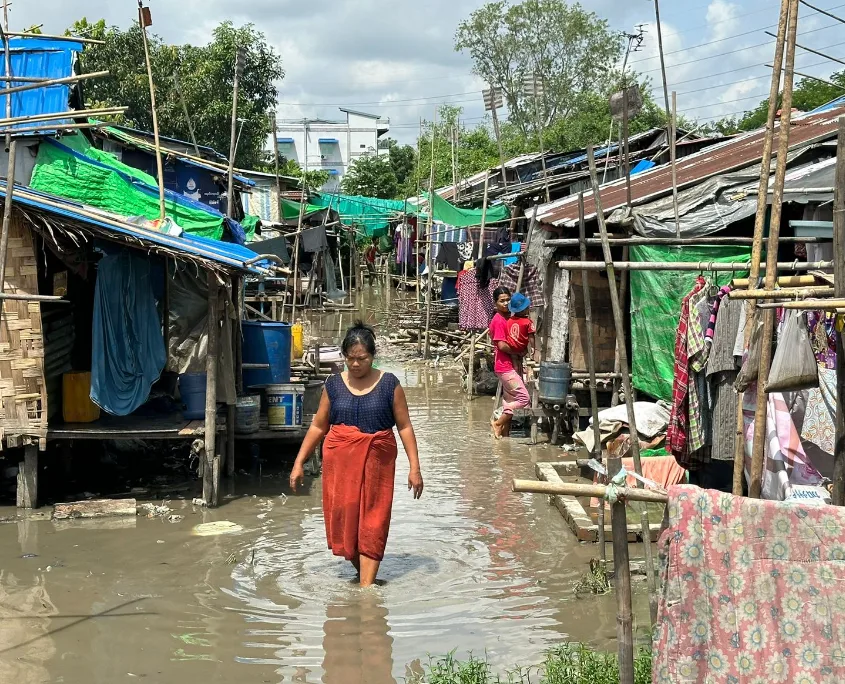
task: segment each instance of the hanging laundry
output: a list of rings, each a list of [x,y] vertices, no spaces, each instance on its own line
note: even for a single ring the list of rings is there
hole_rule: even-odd
[[[546,304],[542,281],[540,277],[539,269],[533,264],[526,263],[525,265],[520,292],[531,299],[531,309],[545,306]],[[499,279],[499,286],[506,287],[512,292],[516,292],[516,287],[519,277],[519,271],[520,267],[517,263],[506,267],[502,269],[502,273]]]
[[[679,322],[676,335],[675,348],[674,380],[673,385],[672,408],[666,439],[667,447],[681,466],[686,467],[689,462],[688,454],[689,390],[690,375],[689,371],[688,330],[690,322],[690,299],[701,291],[706,284],[703,278],[699,277],[696,281],[693,290],[682,300]]]
[[[312,253],[320,252],[328,248],[325,226],[319,226],[314,228],[303,230],[301,234],[301,243],[305,252]]]
[[[458,244],[458,251],[462,261],[466,262],[472,260],[474,255],[474,244],[471,242],[463,242]]]
[[[129,415],[147,401],[152,386],[158,379],[165,366],[167,358],[160,320],[153,292],[150,259],[128,250],[120,250],[104,256],[98,263],[95,289],[92,334],[92,355],[91,400],[109,414],[120,416]]]
[[[522,242],[512,242],[511,245],[510,253],[517,254],[522,250]],[[503,265],[507,266],[518,263],[519,257],[516,256],[508,258],[504,260]]]
[[[431,237],[433,242],[442,243],[462,243],[467,241],[467,232],[465,228],[458,228],[442,224],[434,224],[433,231]]]
[[[457,243],[449,242],[439,244],[439,250],[436,256],[436,264],[452,271],[460,271],[463,261],[460,256]]]
[[[739,327],[741,314],[745,308],[745,302],[741,300],[733,300],[723,296],[714,303],[715,319],[711,314],[711,324],[706,335],[713,342],[706,368],[710,401],[712,445],[711,450],[711,461],[733,462],[736,436],[738,396],[734,386],[738,373],[739,363],[732,351]]]
[[[491,279],[485,288],[480,285],[473,270],[459,272],[457,283],[457,291],[459,302],[459,327],[464,330],[482,330],[487,328],[495,312],[495,306],[493,300],[493,292],[498,286],[497,279]]]
[[[416,238],[416,227],[409,223],[402,223],[397,226],[394,233],[394,244],[397,254],[396,262],[401,264],[412,263],[413,259],[414,246]]]

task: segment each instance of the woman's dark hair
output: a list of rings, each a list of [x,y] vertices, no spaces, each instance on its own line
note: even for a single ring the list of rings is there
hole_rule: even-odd
[[[346,357],[353,346],[362,345],[370,355],[375,356],[376,350],[376,345],[375,341],[376,337],[374,329],[363,322],[358,320],[347,331],[341,347],[342,352]]]
[[[509,288],[500,286],[495,289],[492,294],[494,304],[499,301],[497,300],[503,295],[512,296],[512,293]]]

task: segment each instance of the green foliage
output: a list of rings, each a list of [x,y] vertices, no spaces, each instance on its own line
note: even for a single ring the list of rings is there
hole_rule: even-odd
[[[232,97],[237,46],[244,48],[246,56],[239,90],[238,117],[244,119],[235,163],[241,167],[257,166],[262,160],[262,151],[271,129],[267,113],[275,107],[277,95],[276,82],[284,76],[280,59],[261,32],[251,24],[238,28],[228,21],[215,27],[212,41],[205,46],[167,45],[157,35],[149,34],[149,46],[160,131],[166,136],[190,141],[190,131],[179,97],[180,90],[192,120],[198,143],[228,155],[230,146]],[[88,45],[80,59],[84,72],[109,70],[109,77],[85,82],[83,90],[87,106],[120,105],[128,107],[124,123],[145,130],[152,130],[152,115],[141,28],[136,22],[126,30],[107,26],[104,20],[91,24],[83,17],[68,32],[106,41],[104,45]],[[174,75],[178,75],[180,89],[175,87]]]
[[[793,94],[793,107],[803,112],[810,111],[831,101],[845,94],[845,70],[833,74],[828,80],[833,86],[814,79],[804,78],[796,84]],[[765,98],[755,109],[745,113],[741,118],[727,117],[716,121],[708,126],[708,130],[724,134],[731,134],[739,132],[754,130],[765,126],[768,118],[769,99]],[[782,102],[782,94],[778,95],[778,108]]]
[[[456,661],[454,651],[443,658],[430,658],[423,675],[409,680],[409,684],[530,684],[535,681],[541,684],[617,684],[619,680],[619,670],[616,655],[596,651],[582,644],[562,644],[549,651],[542,666],[528,669],[516,668],[503,676],[495,674],[487,661],[472,656],[466,661]],[[634,684],[649,684],[652,680],[652,653],[644,649],[636,654],[634,665]],[[539,672],[539,679],[531,677],[531,670]]]
[[[349,167],[341,183],[341,190],[346,194],[388,199],[393,199],[397,195],[398,185],[396,175],[388,155],[366,155],[356,159]]]
[[[563,0],[524,0],[516,5],[504,0],[498,0],[484,5],[459,24],[456,34],[455,50],[468,52],[473,60],[473,71],[487,83],[501,89],[509,112],[510,121],[525,137],[541,120],[543,127],[554,120],[567,118],[578,109],[578,100],[586,93],[606,91],[612,79],[613,68],[621,56],[623,45],[621,35],[611,30],[607,21],[583,9],[580,4],[569,4]],[[538,103],[523,94],[523,78],[535,72],[543,85],[545,93]]]
[[[330,178],[330,174],[326,171],[322,170],[312,170],[305,172],[295,160],[287,160],[282,157],[280,165],[280,175],[290,176],[299,179],[301,184],[306,188],[312,190],[316,190],[320,188],[328,182]]]
[[[416,153],[413,147],[406,145],[400,145],[393,140],[389,139],[388,145],[390,162],[396,181],[398,187],[404,186],[413,175],[416,161]]]

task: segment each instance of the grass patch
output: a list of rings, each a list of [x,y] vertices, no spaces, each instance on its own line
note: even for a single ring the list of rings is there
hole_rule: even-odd
[[[596,651],[582,644],[567,643],[549,650],[542,665],[528,668],[517,667],[503,674],[494,673],[486,658],[482,659],[471,656],[465,661],[456,660],[454,651],[446,656],[435,658],[430,656],[428,665],[424,667],[424,674],[408,680],[408,684],[617,684],[619,680],[618,658],[613,654]],[[635,656],[635,684],[650,684],[652,680],[652,663],[651,652],[643,649]]]

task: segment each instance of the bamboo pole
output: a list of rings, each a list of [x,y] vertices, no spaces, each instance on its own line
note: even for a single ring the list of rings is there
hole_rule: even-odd
[[[491,110],[494,133],[496,139],[501,169],[502,181],[505,191],[508,191],[508,186],[505,165],[505,161],[501,139],[500,129],[496,101],[496,91],[491,85],[491,90],[493,90],[492,105],[492,109]]]
[[[793,95],[794,69],[799,0],[790,0],[786,47],[784,84],[782,94],[781,114],[776,169],[767,250],[767,265],[764,289],[773,290],[777,276],[777,259],[783,200],[783,190],[787,167]],[[767,308],[764,312],[757,389],[757,403],[755,417],[749,489],[751,498],[761,498],[767,428],[767,398],[766,387],[772,359],[772,342],[775,319],[774,311]]]
[[[430,353],[431,302],[433,283],[433,267],[431,263],[431,255],[432,249],[430,242],[425,247],[425,263],[428,273],[425,303],[425,322],[423,359],[429,359]],[[432,144],[432,154],[430,171],[429,194],[429,208],[425,239],[429,240],[429,233],[433,228],[434,198],[435,150],[435,140],[434,136],[436,131],[437,114],[435,110]],[[419,271],[419,260],[418,262],[418,283],[422,280]]]
[[[291,305],[291,321],[295,320],[295,310],[299,297],[300,291],[299,278],[299,272],[298,268],[299,264],[300,239],[302,231],[302,225],[304,214],[304,210],[308,195],[307,184],[303,177],[302,184],[303,188],[300,205],[300,211],[298,219],[298,223],[297,232],[294,240],[293,289]],[[309,282],[309,291],[311,284]]]
[[[839,123],[835,177],[835,188],[833,208],[834,236],[835,288],[836,296],[845,303],[845,117],[839,117]],[[832,496],[833,504],[839,506],[845,505],[845,407],[845,353],[845,344],[841,331],[837,336],[836,356],[837,360],[837,408],[835,419],[835,440]]]
[[[676,163],[677,159],[676,147],[677,125],[677,93],[673,90],[672,95],[671,138],[669,142],[672,179],[673,205],[674,215],[676,227],[676,237],[680,239],[681,235],[678,196],[677,167]],[[656,5],[659,0],[655,0]]]
[[[598,485],[564,482],[557,483],[529,480],[513,479],[512,490],[517,493],[537,493],[547,495],[556,495],[597,498],[604,498],[607,489],[606,485]],[[653,490],[628,487],[618,487],[617,492],[620,500],[668,504],[668,494]],[[627,520],[622,528],[627,528]],[[610,462],[617,459],[609,458]]]
[[[0,119],[0,125],[12,125],[43,122],[58,121],[64,119],[102,116],[126,113],[128,107],[121,106],[86,110],[70,110],[62,112],[20,116],[16,117],[7,117]]]
[[[663,43],[662,29],[662,25],[660,17],[659,0],[654,0],[655,18],[658,41],[658,46],[664,98],[667,120],[674,121],[670,111],[668,84],[666,72]],[[674,130],[674,125],[671,126]]]
[[[818,286],[818,287],[784,288],[773,290],[754,289],[752,290],[737,290],[730,293],[730,298],[735,300],[762,299],[777,299],[786,300],[797,297],[809,297],[832,296],[835,294],[835,288],[826,286]]]
[[[811,275],[803,275],[799,276],[780,276],[777,280],[777,286],[784,288],[794,288],[806,286],[815,286],[819,283],[819,279],[815,276]],[[750,279],[746,278],[737,278],[732,280],[731,285],[738,290],[738,289],[750,287]],[[731,293],[731,297],[736,297],[737,291]],[[782,243],[785,238],[781,238]]]
[[[703,245],[752,245],[755,240],[751,237],[731,237],[709,236],[701,238],[661,238],[632,236],[630,237],[610,237],[608,241],[611,246],[636,246],[649,245],[672,246]],[[826,243],[831,242],[831,238],[819,237],[805,237],[785,236],[780,238],[782,243]],[[576,238],[562,238],[558,239],[548,239],[544,241],[544,246],[563,247],[579,247],[580,241]],[[586,238],[586,244],[592,247],[601,246],[602,242],[600,238]]]
[[[7,32],[7,35],[11,37],[28,37],[40,39],[48,39],[58,41],[76,42],[85,44],[98,45],[104,45],[106,41],[85,38],[74,36],[55,35],[26,32]]]
[[[144,50],[151,105],[151,111],[153,127],[159,196],[159,217],[162,221],[166,218],[165,203],[165,192],[160,140],[157,113],[154,84],[146,29],[148,24],[149,13],[144,11],[142,0],[138,0],[138,16]]]
[[[754,238],[748,288],[756,287],[759,279],[762,250],[768,208],[767,199],[768,184],[770,175],[775,123],[779,99],[781,71],[783,62],[791,0],[781,0],[778,31],[770,87],[766,132],[764,139],[760,181],[758,187],[758,203],[755,219]],[[745,437],[743,407],[744,393],[739,393],[737,400],[737,419],[734,458],[733,494],[740,497],[743,492],[743,479],[745,456]],[[747,307],[744,336],[746,348],[748,346],[753,328],[754,310],[754,302],[750,301]]]
[[[758,308],[764,310],[788,309],[795,310],[822,311],[837,310],[845,308],[845,298],[838,297],[833,299],[809,299],[794,301],[766,302],[756,304]]]
[[[235,158],[237,151],[237,123],[239,85],[241,72],[243,68],[243,54],[241,48],[236,46],[235,68],[233,86],[230,140],[230,147],[227,174],[227,218],[233,218],[234,198],[234,168]]]
[[[279,215],[279,221],[282,222],[282,207],[281,184],[279,172],[279,160],[278,137],[278,133],[276,113],[272,112],[272,120],[274,147],[274,163],[276,180],[277,198],[277,208]]]
[[[629,209],[632,205],[631,174],[629,151],[629,119],[628,92],[627,87],[623,89],[623,114],[621,132],[624,150],[624,152],[620,151],[623,155],[626,186],[626,204]]]
[[[178,75],[178,71],[174,71],[173,76],[174,85],[184,114],[195,153],[198,158],[200,157],[200,152],[198,146],[192,121],[181,89]]]
[[[618,375],[620,379],[614,379],[613,384],[613,393],[611,399],[611,407],[617,406],[619,402],[619,393],[621,377],[621,360],[617,343],[615,350],[614,363],[614,374]],[[620,300],[624,308],[627,304],[627,292],[629,279],[629,275],[627,271],[623,271],[620,276]],[[629,260],[630,250],[628,246],[624,246],[622,250],[622,256],[624,261]]]
[[[749,270],[753,264],[746,262],[641,262],[620,261],[612,263],[615,271],[667,271],[730,272]],[[829,269],[833,267],[833,261],[809,262],[795,262],[778,262],[774,265],[777,269],[789,271],[816,270]],[[558,261],[557,267],[569,271],[579,270],[604,271],[608,268],[603,262],[593,261]],[[767,263],[760,263],[758,268],[766,271]]]
[[[0,293],[5,293],[5,278],[8,250],[9,235],[14,193],[15,173],[16,155],[17,141],[13,139],[9,145],[6,187],[6,196],[4,199],[4,205],[2,225],[2,230],[0,233]],[[0,313],[2,313],[3,306],[3,301],[0,299]]]
[[[209,506],[217,506],[219,502],[219,460],[216,449],[217,385],[218,330],[219,326],[219,289],[217,276],[209,270],[207,278],[208,284],[208,336],[206,360],[206,396],[204,436],[205,457],[203,475],[203,498]]]
[[[636,473],[642,476],[642,468],[630,370],[626,344],[624,322],[625,318],[616,283],[614,266],[610,246],[605,242],[603,252],[608,277],[619,359],[629,427],[631,452]],[[657,616],[657,590],[654,574],[650,529],[647,512],[643,510],[641,518],[643,538],[646,559],[652,624],[656,624]],[[592,146],[588,146],[587,154],[599,228],[603,241],[608,237],[601,202],[595,158]],[[623,528],[627,545],[627,528],[626,523]],[[613,517],[615,523],[618,514],[614,510]]]
[[[633,626],[632,601],[626,505],[623,501],[618,500],[611,505],[611,517],[613,544],[613,556],[615,575],[615,590],[617,609],[617,642],[620,684],[634,684],[633,643]],[[608,458],[608,470],[609,478],[613,477],[622,469],[622,460],[617,457]],[[653,573],[653,567],[647,567],[653,562],[647,554],[646,561],[646,572],[650,577]],[[650,544],[650,528],[648,528],[644,538],[645,543]],[[636,432],[632,429],[632,443],[636,441]],[[615,285],[610,288],[615,291]]]
[[[49,124],[22,127],[8,128],[0,128],[0,135],[6,135],[13,136],[28,133],[36,133],[54,129],[64,131],[101,128],[110,124],[102,122],[97,123]]]
[[[99,71],[86,74],[54,79],[46,79],[24,85],[0,89],[0,95],[5,95],[33,90],[58,85],[73,83],[90,79],[103,77],[109,75],[110,71]],[[8,80],[16,80],[12,78]]]
[[[594,341],[592,318],[592,309],[588,271],[582,269],[581,274],[584,303],[587,352],[587,361],[590,384],[590,391],[591,413],[593,422],[594,440],[593,457],[601,463],[602,457],[602,442],[598,414],[598,399]],[[600,556],[603,566],[606,562],[605,525],[605,508],[604,501],[600,499],[598,514],[598,540],[600,548]],[[584,193],[579,192],[579,236],[581,241],[580,256],[582,261],[586,261],[587,249],[585,238],[586,230],[584,214]]]

